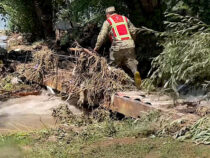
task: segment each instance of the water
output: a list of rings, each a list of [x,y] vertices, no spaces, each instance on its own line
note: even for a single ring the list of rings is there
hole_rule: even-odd
[[[43,94],[39,96],[29,96],[20,98],[12,99],[9,100],[5,102],[0,102],[0,133],[5,133],[15,131],[28,131],[32,130],[45,128],[54,127],[56,126],[56,123],[53,117],[51,116],[53,108],[55,108],[59,105],[62,104],[66,104],[66,102],[61,100],[59,97],[50,97],[47,93],[43,92]],[[72,106],[69,105],[70,110],[75,114],[81,114],[81,111]]]
[[[7,22],[8,24],[7,20],[6,22],[3,20],[2,19],[6,16],[4,16],[0,14],[0,48],[7,49],[7,45],[6,40],[7,40],[7,36],[1,35],[1,31],[4,30],[8,29],[7,28]]]
[[[6,21],[2,20],[2,18],[6,17],[1,14],[0,15],[0,30],[4,30],[7,29],[8,21],[4,22]]]
[[[7,36],[0,36],[0,41],[2,41],[6,42],[7,38]]]
[[[0,48],[7,49],[7,41],[6,41],[8,37],[6,36],[1,35],[3,36],[1,36],[0,34]]]

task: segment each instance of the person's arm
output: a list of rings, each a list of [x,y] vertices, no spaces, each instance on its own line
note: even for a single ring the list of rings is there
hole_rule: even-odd
[[[132,22],[128,19],[127,18],[128,22],[128,25],[129,29],[133,29],[133,30],[137,29]]]
[[[129,31],[134,40],[135,40],[137,31],[138,31],[138,27],[137,29],[132,22],[128,19],[128,25]]]
[[[106,21],[105,21],[100,32],[98,36],[96,45],[94,49],[95,51],[99,50],[102,45],[105,41],[107,37],[109,32],[109,28],[110,24]]]

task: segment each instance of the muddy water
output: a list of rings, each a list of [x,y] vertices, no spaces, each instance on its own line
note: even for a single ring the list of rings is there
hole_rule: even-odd
[[[56,122],[52,116],[51,116],[53,108],[56,108],[59,104],[66,103],[59,98],[60,97],[50,96],[45,92],[43,92],[42,95],[38,96],[29,96],[20,98],[12,99],[9,100],[5,102],[0,102],[0,133],[3,133],[15,131],[28,131],[38,129],[55,127],[56,126]],[[72,112],[76,114],[80,114],[81,112],[73,106],[69,106]]]
[[[0,134],[3,133],[13,132],[20,131],[29,131],[39,129],[55,127],[56,126],[56,122],[52,116],[51,116],[53,108],[55,108],[59,105],[64,103],[67,104],[58,97],[53,96],[49,96],[47,92],[43,92],[42,95],[38,96],[29,96],[20,98],[12,99],[9,100],[5,102],[0,102]],[[0,35],[0,48],[6,49],[7,47],[7,36]],[[75,114],[80,114],[81,112],[73,106],[69,105],[70,110]]]

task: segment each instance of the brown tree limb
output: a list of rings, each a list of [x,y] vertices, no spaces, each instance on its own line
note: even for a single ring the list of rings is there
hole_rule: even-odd
[[[84,52],[92,56],[95,56],[96,54],[94,52],[89,50],[85,48],[69,48],[69,51],[75,51],[80,52]]]

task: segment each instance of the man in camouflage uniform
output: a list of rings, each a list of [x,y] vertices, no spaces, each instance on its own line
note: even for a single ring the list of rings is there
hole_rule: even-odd
[[[115,13],[115,9],[114,7],[110,7],[106,9],[106,15],[107,19],[104,23],[102,27],[101,31],[98,37],[96,45],[94,49],[96,51],[98,51],[109,35],[112,41],[112,45],[110,51],[110,56],[111,64],[113,64],[120,67],[121,66],[125,66],[129,68],[132,72],[134,76],[136,87],[140,88],[141,83],[141,79],[140,74],[137,69],[138,61],[136,60],[135,51],[135,45],[134,41],[131,36],[132,32],[136,30],[135,26],[131,23],[129,19],[124,16],[119,15]]]

